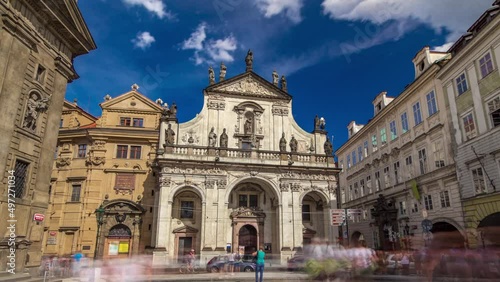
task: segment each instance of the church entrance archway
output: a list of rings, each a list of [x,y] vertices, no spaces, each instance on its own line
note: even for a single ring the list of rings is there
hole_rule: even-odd
[[[117,224],[110,229],[106,237],[105,244],[105,256],[111,258],[118,258],[129,257],[130,251],[132,240],[132,233],[129,227],[123,224]]]
[[[258,246],[258,237],[256,228],[251,225],[245,225],[240,228],[238,235],[238,244],[239,248],[244,250],[244,254],[250,254],[256,251]]]
[[[479,233],[481,242],[480,243],[483,247],[492,246],[500,246],[500,212],[496,212],[487,216],[482,220],[480,222],[477,229]]]

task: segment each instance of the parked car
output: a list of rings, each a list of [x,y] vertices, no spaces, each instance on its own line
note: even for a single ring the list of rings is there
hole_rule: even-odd
[[[212,258],[207,264],[207,272],[218,272],[228,269],[229,260],[227,255],[220,255]],[[256,264],[252,256],[245,256],[239,261],[235,261],[234,266],[234,272],[254,272],[256,268]]]
[[[303,270],[305,266],[306,261],[306,257],[305,257],[302,255],[297,255],[288,260],[287,264],[287,268],[290,272],[291,271]]]

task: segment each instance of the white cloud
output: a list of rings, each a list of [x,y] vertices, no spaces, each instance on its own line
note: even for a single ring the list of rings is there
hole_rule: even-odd
[[[148,11],[153,13],[161,19],[165,17],[169,19],[173,19],[176,17],[169,11],[168,11],[166,6],[163,2],[163,0],[121,0],[126,4],[127,4],[131,6],[142,6]]]
[[[437,33],[441,33],[445,28],[449,33],[446,39],[448,44],[457,40],[478,17],[492,4],[492,0],[478,0],[474,1],[466,0],[421,0],[417,1],[401,0],[323,0],[322,6],[324,14],[329,15],[331,19],[354,21],[368,21],[373,23],[379,25],[391,20],[402,22],[413,20],[426,24],[433,28]]]
[[[447,52],[455,42],[449,42],[447,43],[446,43],[440,46],[436,46],[432,48],[433,50],[441,52]]]
[[[207,26],[204,22],[199,24],[195,31],[191,34],[189,38],[182,42],[181,49],[186,50],[195,50],[192,60],[198,65],[205,63],[210,64],[215,64],[220,61],[229,62],[235,61],[232,54],[237,48],[238,43],[235,37],[231,35],[221,39],[207,39]]]
[[[149,47],[150,47],[153,42],[155,42],[155,39],[149,32],[145,31],[146,32],[141,32],[137,34],[136,38],[132,39],[132,43],[133,42],[135,47],[138,48],[140,48],[144,50]]]
[[[202,50],[203,48],[203,43],[207,36],[206,35],[206,23],[201,23],[188,39],[185,40],[182,45],[182,49],[189,49]]]
[[[303,5],[303,0],[256,0],[256,5],[266,18],[270,18],[281,13],[285,13],[285,14],[292,22],[297,23],[301,22],[302,19],[301,14],[301,9]]]

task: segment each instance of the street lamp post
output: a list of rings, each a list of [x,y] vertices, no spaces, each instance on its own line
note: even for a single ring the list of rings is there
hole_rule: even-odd
[[[98,253],[100,229],[100,228],[103,223],[103,219],[105,210],[103,209],[102,204],[101,204],[98,209],[95,210],[97,224],[96,241],[95,249],[94,254],[94,261],[97,257]]]

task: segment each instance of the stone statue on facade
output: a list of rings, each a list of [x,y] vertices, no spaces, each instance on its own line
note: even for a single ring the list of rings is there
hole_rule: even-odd
[[[249,50],[247,54],[245,59],[246,65],[246,71],[251,71],[253,67],[253,54],[251,50]]]
[[[293,135],[290,141],[290,149],[292,153],[293,153],[297,152],[298,144],[298,143],[294,136]]]
[[[165,145],[168,146],[173,146],[175,141],[175,132],[172,130],[171,125],[172,124],[168,124],[168,127],[165,131]]]
[[[227,148],[228,146],[228,136],[226,132],[226,130],[224,127],[223,132],[220,137],[220,148]]]
[[[273,83],[277,88],[278,86],[279,80],[279,76],[277,72],[276,71],[275,69],[272,74]]]
[[[43,99],[38,95],[36,93],[32,93],[29,98],[27,104],[27,108],[24,120],[23,126],[28,129],[31,130],[35,130],[36,128],[36,123],[39,116],[39,113],[47,110],[48,106],[49,98],[43,98]]]
[[[210,66],[208,71],[209,75],[209,84],[211,85],[215,84],[215,76],[213,68]]]
[[[281,78],[281,90],[285,91],[286,93],[287,91],[287,84],[286,77],[283,75]]]
[[[285,134],[283,131],[282,136],[280,140],[279,145],[280,152],[286,152],[286,146],[287,142],[285,138]]]
[[[316,115],[314,121],[314,128],[315,130],[319,130],[320,128],[320,120],[318,116],[319,115]]]
[[[175,102],[173,102],[170,108],[170,116],[173,118],[177,117],[176,116],[177,110],[177,106]]]
[[[214,128],[212,127],[208,137],[209,139],[209,147],[215,147],[216,145],[217,136],[215,132],[214,133]]]
[[[219,81],[224,81],[225,79],[227,68],[222,61],[220,67]]]
[[[327,138],[324,144],[324,150],[326,155],[328,156],[332,156],[333,152],[333,146],[329,139],[330,138]]]
[[[247,134],[251,134],[252,132],[252,122],[250,118],[248,119],[247,119],[244,125],[244,133]]]

